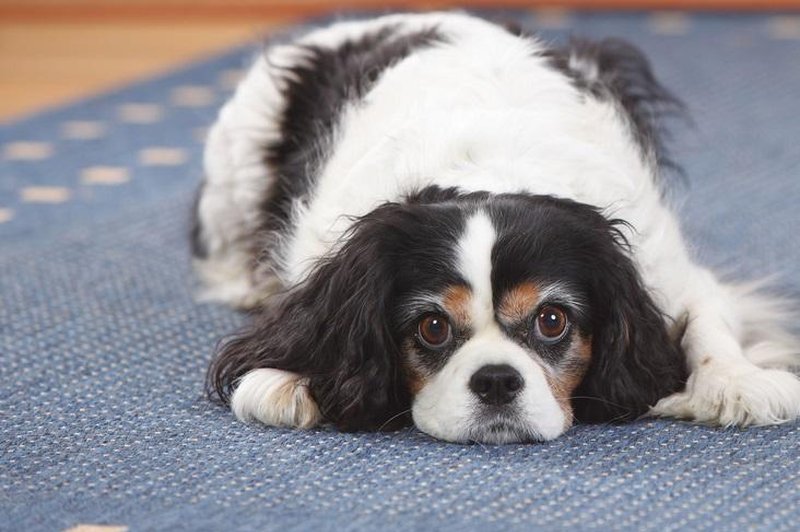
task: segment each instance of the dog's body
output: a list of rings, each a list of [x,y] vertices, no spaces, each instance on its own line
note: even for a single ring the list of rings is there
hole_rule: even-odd
[[[539,41],[467,15],[434,13],[341,23],[273,48],[253,66],[211,131],[206,152],[207,178],[199,197],[193,241],[196,265],[211,298],[261,312],[252,327],[224,345],[211,371],[212,384],[240,417],[274,425],[309,426],[329,420],[346,429],[378,428],[409,409],[421,430],[448,440],[506,441],[556,438],[577,419],[596,420],[628,419],[647,412],[724,425],[770,424],[800,416],[800,381],[785,369],[796,362],[797,344],[781,325],[784,315],[773,300],[722,282],[690,258],[675,218],[658,189],[661,152],[656,121],[660,110],[674,102],[652,77],[648,65],[635,49],[618,41],[576,43],[565,49],[547,49]]]

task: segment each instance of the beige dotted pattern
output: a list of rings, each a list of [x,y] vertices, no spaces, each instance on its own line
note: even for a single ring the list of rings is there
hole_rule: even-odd
[[[688,15],[682,12],[656,12],[649,17],[648,26],[653,33],[663,35],[671,35],[678,36],[687,34],[691,25],[691,21]]]
[[[125,183],[130,180],[130,174],[127,168],[111,166],[96,166],[85,168],[81,173],[81,182],[90,185],[117,185]]]
[[[18,141],[6,144],[3,148],[3,158],[6,160],[31,161],[36,161],[49,158],[53,153],[53,148],[51,143],[31,141]]]
[[[179,148],[161,147],[152,147],[140,151],[139,156],[140,163],[146,166],[175,166],[183,164],[187,161],[188,156],[185,150]]]
[[[135,124],[151,124],[159,122],[163,117],[163,110],[160,105],[141,103],[129,103],[119,106],[118,111],[119,119],[124,122]]]
[[[70,198],[71,194],[70,190],[65,187],[51,186],[29,186],[21,189],[20,194],[22,202],[35,203],[62,203],[66,201]]]
[[[204,86],[182,86],[174,88],[171,95],[171,100],[174,105],[182,107],[207,107],[215,102],[215,94],[213,90]]]
[[[788,15],[784,16],[777,16],[768,20],[768,32],[770,36],[776,39],[800,39],[800,16],[796,15]]]
[[[98,121],[69,121],[62,124],[61,130],[62,138],[76,140],[91,140],[101,138],[106,134],[106,125]]]
[[[10,221],[14,216],[14,212],[12,209],[4,208],[0,208],[0,223],[4,223]]]

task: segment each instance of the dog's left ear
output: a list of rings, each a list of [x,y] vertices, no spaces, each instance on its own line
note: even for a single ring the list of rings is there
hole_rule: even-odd
[[[666,319],[646,290],[634,265],[628,255],[619,232],[613,226],[609,226],[610,240],[605,242],[605,252],[600,253],[591,287],[592,323],[592,359],[585,378],[574,394],[573,405],[577,419],[585,422],[630,421],[645,413],[660,399],[681,389],[685,384],[687,373],[684,357],[677,341],[668,332]]]
[[[339,249],[318,264],[305,281],[281,297],[266,304],[249,327],[223,344],[209,371],[209,388],[225,402],[232,400],[236,409],[236,387],[247,382],[246,376],[258,369],[280,370],[296,376],[307,388],[324,421],[333,422],[341,431],[391,428],[387,423],[408,407],[409,399],[401,375],[399,350],[391,322],[394,281],[391,256],[385,251],[387,240],[392,238],[391,221],[400,205],[386,204],[358,220]],[[282,417],[262,415],[259,419],[268,423],[301,425],[296,421],[284,422]],[[264,408],[278,408],[271,404]]]

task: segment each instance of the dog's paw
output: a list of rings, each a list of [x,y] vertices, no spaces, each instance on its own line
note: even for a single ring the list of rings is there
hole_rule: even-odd
[[[773,425],[800,418],[800,379],[790,372],[776,369],[762,369],[748,363],[726,364],[710,362],[699,368],[690,375],[685,390],[662,399],[651,410],[652,415],[689,419],[702,423],[724,426]]]
[[[297,428],[310,428],[319,424],[321,417],[319,410],[309,391],[307,380],[294,373],[270,368],[261,368],[249,372],[239,382],[231,398],[231,407],[236,417],[243,421],[258,421],[266,425],[273,426]]]

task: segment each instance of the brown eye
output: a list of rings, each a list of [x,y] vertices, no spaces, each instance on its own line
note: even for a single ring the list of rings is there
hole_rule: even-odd
[[[535,330],[535,334],[538,339],[547,342],[553,342],[561,339],[566,331],[568,320],[566,314],[563,309],[553,305],[546,305],[540,309],[536,319]]]
[[[418,328],[418,334],[420,339],[425,346],[431,348],[440,348],[446,344],[451,338],[451,332],[449,323],[446,317],[438,314],[426,315],[419,323]]]

